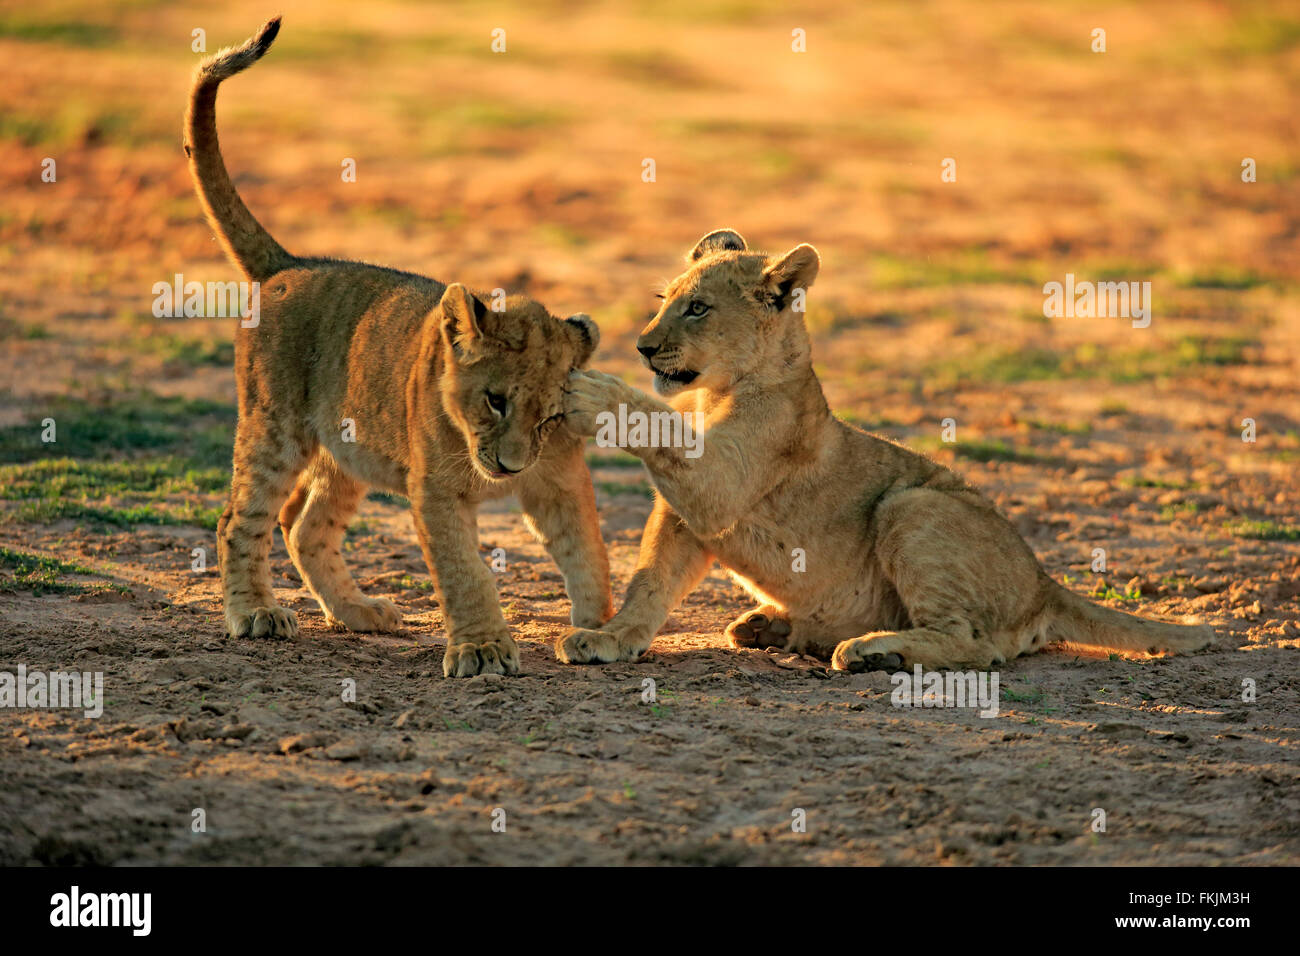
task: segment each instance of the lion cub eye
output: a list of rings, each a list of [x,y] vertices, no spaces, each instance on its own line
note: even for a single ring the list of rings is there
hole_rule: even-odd
[[[486,402],[490,410],[499,418],[504,418],[507,407],[507,400],[505,396],[500,394],[488,391],[485,395]]]
[[[693,317],[700,317],[704,315],[710,310],[711,306],[699,300],[694,300],[688,304],[686,315]]]

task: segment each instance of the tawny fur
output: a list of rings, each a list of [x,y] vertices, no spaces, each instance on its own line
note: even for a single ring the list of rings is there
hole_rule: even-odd
[[[217,84],[254,63],[267,51],[280,26],[277,18],[242,46],[220,52],[196,70],[186,122],[185,148],[204,211],[232,261],[260,285],[260,323],[236,332],[235,367],[239,411],[230,499],[217,528],[226,626],[233,637],[296,636],[297,616],[274,601],[268,555],[277,514],[291,558],[330,622],[359,632],[400,629],[402,617],[391,601],[364,597],[344,564],[340,548],[345,526],[370,485],[409,496],[418,537],[434,582],[449,637],[443,672],[448,676],[518,672],[519,654],[499,607],[493,574],[477,551],[476,509],[483,500],[517,493],[528,524],[548,549],[564,574],[575,626],[599,626],[612,612],[607,561],[581,438],[560,425],[566,375],[590,360],[599,331],[585,315],[561,320],[527,297],[509,297],[499,313],[462,286],[354,262],[293,257],[249,213],[231,183],[219,150],[215,125]]]
[[[599,372],[574,372],[564,408],[570,428],[595,435],[598,414],[627,404],[629,412],[692,411],[704,416],[703,451],[693,459],[681,448],[627,448],[645,463],[659,495],[641,543],[640,558],[621,610],[601,628],[578,628],[557,641],[558,659],[573,662],[631,660],[645,651],[673,608],[696,584],[716,558],[760,603],[727,628],[735,647],[774,646],[830,658],[837,669],[988,667],[1056,640],[1126,651],[1191,651],[1210,643],[1212,630],[1144,619],[1093,604],[1050,579],[1026,543],[990,500],[948,469],[913,451],[850,426],[832,416],[814,371],[801,303],[821,264],[814,247],[802,244],[780,258],[748,251],[737,233],[720,229],[701,240],[688,256],[689,270],[668,284],[662,308],[637,341],[670,405]]]

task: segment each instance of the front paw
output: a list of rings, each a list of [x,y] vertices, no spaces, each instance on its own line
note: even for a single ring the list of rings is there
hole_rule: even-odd
[[[615,377],[600,372],[576,370],[570,373],[564,397],[564,420],[567,427],[579,435],[595,436],[602,425],[601,416],[606,413],[617,415],[618,405],[628,403],[631,391],[625,383]]]
[[[558,638],[555,647],[556,657],[560,662],[569,664],[606,663],[634,660],[640,656],[642,650],[632,642],[621,639],[617,633],[596,629],[578,628]]]
[[[481,674],[505,674],[514,675],[521,672],[517,645],[511,637],[505,635],[497,638],[491,638],[477,642],[466,641],[450,642],[444,657],[443,668],[445,677],[471,677]]]
[[[245,611],[226,610],[227,633],[234,638],[257,638],[268,637],[280,639],[292,639],[297,637],[299,631],[296,613],[292,610],[275,606],[264,606]]]

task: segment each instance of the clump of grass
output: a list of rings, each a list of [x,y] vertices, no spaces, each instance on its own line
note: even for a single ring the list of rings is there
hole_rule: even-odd
[[[1046,697],[1045,692],[1040,689],[1032,688],[1024,692],[1019,691],[1012,687],[1006,687],[1001,690],[1001,696],[1003,700],[1014,703],[1035,704],[1040,702]]]
[[[1214,289],[1223,289],[1236,291],[1247,290],[1265,284],[1268,280],[1250,270],[1227,266],[1195,271],[1179,278],[1179,284],[1187,288]]]
[[[145,354],[157,356],[169,363],[183,364],[190,367],[213,366],[226,367],[234,362],[234,343],[227,340],[203,340],[171,334],[146,334],[136,338],[133,343],[135,349]]]
[[[87,22],[84,18],[65,16],[55,19],[42,19],[29,11],[0,14],[0,37],[32,43],[46,42],[81,47],[108,47],[119,39],[119,31],[112,26]]]
[[[606,481],[596,482],[596,487],[605,494],[612,496],[622,494],[633,494],[652,500],[654,496],[653,490],[650,485],[643,483],[629,483]]]
[[[952,387],[960,384],[979,383],[1011,384],[1028,381],[1041,381],[1065,378],[1105,378],[1118,383],[1132,382],[1180,374],[1210,366],[1225,366],[1245,363],[1247,349],[1257,344],[1252,340],[1240,337],[1185,336],[1164,348],[1104,349],[1092,343],[1081,344],[1072,349],[1054,350],[1042,348],[994,349],[942,360],[924,369],[922,374],[939,386]]]
[[[37,596],[48,594],[74,594],[103,589],[103,585],[96,586],[62,579],[70,575],[96,575],[92,569],[57,559],[0,547],[0,567],[9,573],[0,574],[0,592],[30,591]]]
[[[409,501],[405,496],[380,490],[372,490],[367,495],[367,500],[372,501],[379,502],[404,508],[409,507]]]
[[[1032,452],[1019,450],[999,440],[975,440],[954,443],[954,450],[957,457],[980,462],[1001,461],[1025,463],[1043,463],[1046,459]]]
[[[234,406],[205,400],[164,397],[143,391],[116,395],[105,401],[66,397],[54,398],[31,410],[29,422],[0,428],[0,463],[24,462],[54,456],[78,459],[116,459],[139,452],[175,457],[189,467],[230,468],[236,414]],[[42,442],[42,421],[49,417],[56,421],[56,442]]]
[[[586,458],[589,468],[639,468],[642,464],[640,459],[626,452],[618,452],[610,455],[590,454]]]
[[[1182,503],[1168,505],[1163,508],[1160,514],[1161,521],[1171,522],[1180,517],[1194,515],[1199,512],[1199,504],[1196,502],[1180,502]]]
[[[58,458],[22,464],[0,466],[0,495],[10,500],[43,500],[91,495],[103,496],[145,493],[169,494],[188,493],[216,493],[225,490],[229,481],[229,473],[217,468],[193,469],[180,459],[170,458],[112,462],[80,461],[69,458]]]
[[[1098,582],[1088,596],[1098,600],[1115,600],[1129,602],[1138,602],[1141,598],[1141,590],[1138,585],[1126,586],[1122,591],[1104,582]]]
[[[14,520],[46,524],[67,519],[90,525],[113,525],[123,527],[145,524],[200,527],[214,531],[223,508],[191,502],[176,504],[161,502],[137,504],[124,507],[93,504],[77,501],[56,501],[28,501],[13,512]]]
[[[427,579],[418,579],[414,578],[409,574],[405,574],[400,577],[390,579],[389,583],[394,587],[406,590],[433,591],[433,586],[432,581]]]
[[[1270,519],[1243,519],[1225,526],[1235,536],[1248,539],[1259,540],[1272,540],[1295,541],[1300,540],[1300,527],[1292,525],[1284,525]]]
[[[20,503],[9,515],[11,520],[47,523],[67,519],[95,526],[148,524],[187,525],[215,529],[221,508],[195,497],[219,493],[228,486],[235,411],[230,406],[203,400],[172,399],[141,392],[117,396],[107,403],[70,398],[51,399],[25,424],[0,428],[0,499]],[[43,443],[44,419],[54,419],[55,442]]]
[[[36,324],[24,323],[0,314],[0,340],[44,340],[54,338],[53,334],[43,326]]]
[[[1085,422],[1072,423],[1068,422],[1050,422],[1034,419],[1025,423],[1033,429],[1065,435],[1089,435],[1092,431],[1092,424]]]
[[[1187,490],[1199,487],[1193,482],[1184,482],[1162,479],[1154,479],[1136,476],[1124,476],[1119,480],[1120,487],[1133,488],[1145,488],[1179,490]]]

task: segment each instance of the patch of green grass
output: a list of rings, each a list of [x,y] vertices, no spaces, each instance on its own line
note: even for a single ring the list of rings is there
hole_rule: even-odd
[[[1288,52],[1300,44],[1300,19],[1252,12],[1234,18],[1230,28],[1217,40],[1226,52],[1240,56],[1266,56]]]
[[[1126,587],[1121,591],[1110,585],[1103,586],[1100,581],[1089,595],[1091,598],[1099,600],[1115,600],[1129,602],[1138,602],[1141,598],[1141,591],[1139,586]]]
[[[93,504],[77,501],[54,501],[27,501],[12,513],[13,519],[21,522],[48,523],[69,519],[94,526],[111,525],[126,527],[141,524],[184,526],[195,526],[214,531],[223,508],[218,506],[207,506],[193,501],[180,503],[154,502],[122,506]]]
[[[389,583],[394,587],[407,590],[432,591],[433,587],[432,581],[427,579],[415,579],[409,574],[405,574],[400,577],[390,579]]]
[[[1219,266],[1180,275],[1177,280],[1178,284],[1186,288],[1205,289],[1223,289],[1237,291],[1250,289],[1268,283],[1268,279],[1250,270],[1229,266]]]
[[[110,46],[119,39],[119,31],[113,26],[88,22],[82,17],[65,14],[55,19],[44,19],[31,13],[38,7],[33,6],[29,11],[0,14],[0,37],[35,43],[55,43],[71,46],[98,48]]]
[[[622,494],[634,494],[652,500],[654,496],[653,488],[647,483],[627,483],[607,481],[596,482],[596,487],[604,494],[612,496]]]
[[[569,226],[559,223],[543,223],[535,227],[535,232],[543,241],[560,247],[577,250],[585,247],[591,242],[591,237]]]
[[[192,367],[209,366],[227,367],[234,363],[234,343],[228,340],[205,340],[171,334],[150,334],[139,335],[132,343],[135,350],[145,354],[157,356],[169,363],[177,363]]]
[[[1295,541],[1300,540],[1300,527],[1293,525],[1284,525],[1270,519],[1255,520],[1251,519],[1243,519],[1226,526],[1227,530],[1237,537],[1255,540],[1272,540]]]
[[[79,100],[64,102],[52,108],[42,110],[32,107],[5,110],[0,116],[0,139],[16,140],[30,147],[63,148],[81,143],[109,142],[129,147],[163,143],[171,130],[165,131],[153,116],[125,108],[93,107]],[[33,221],[28,233],[39,235],[40,225]]]
[[[589,468],[639,468],[642,464],[640,459],[626,452],[617,452],[609,455],[589,454],[586,459]]]
[[[229,471],[236,416],[235,406],[206,400],[164,397],[145,392],[115,395],[101,402],[69,397],[54,398],[30,409],[27,423],[0,428],[0,464],[30,461],[48,457],[104,460],[146,452],[179,459],[187,468],[220,468]],[[55,443],[42,442],[43,419],[55,419]]]
[[[1209,366],[1225,366],[1245,363],[1247,349],[1258,344],[1252,340],[1233,336],[1220,338],[1185,336],[1162,348],[1105,349],[1089,342],[1070,349],[1055,350],[1036,347],[1020,349],[994,349],[937,361],[920,373],[935,384],[944,387],[975,383],[1007,384],[1044,380],[1103,378],[1119,383],[1134,382],[1189,372]]]
[[[957,457],[980,462],[1001,461],[1027,463],[1042,463],[1048,459],[1032,452],[1020,450],[997,440],[974,440],[953,443],[954,451]]]
[[[1001,690],[1001,696],[1003,700],[1014,703],[1036,704],[1045,699],[1045,692],[1040,689],[1032,689],[1022,692],[1010,687],[1006,687]]]
[[[880,254],[873,257],[870,267],[873,287],[883,290],[894,290],[914,288],[945,287],[960,285],[1018,285],[1041,286],[1041,280],[1034,270],[1026,266],[1002,265],[993,262],[983,249],[972,249],[942,258],[907,259],[887,254]]]
[[[1087,422],[1050,422],[1034,419],[1025,423],[1034,429],[1065,435],[1072,435],[1083,436],[1091,433],[1093,426]]]
[[[54,338],[53,334],[43,326],[36,324],[22,323],[14,319],[0,315],[0,340],[44,340]]]
[[[405,496],[380,490],[372,490],[367,495],[367,500],[372,501],[379,502],[404,508],[409,508],[409,501]]]
[[[214,530],[222,508],[197,497],[218,494],[228,487],[235,412],[231,406],[201,400],[169,399],[142,392],[119,395],[102,403],[72,398],[53,399],[31,412],[28,423],[0,428],[0,499],[20,503],[8,516],[12,520],[46,523],[68,519],[95,526],[144,524],[191,525]],[[41,442],[46,419],[53,419],[55,442]]]
[[[0,466],[0,497],[12,500],[42,500],[94,496],[115,496],[145,493],[155,494],[216,493],[224,491],[229,483],[229,473],[219,468],[194,469],[173,458],[115,462],[79,461],[68,458],[58,458],[22,464]]]
[[[1199,512],[1199,505],[1195,502],[1180,502],[1182,503],[1168,505],[1163,508],[1160,514],[1160,519],[1167,522],[1171,522],[1180,517],[1194,515]]]
[[[9,573],[0,574],[0,592],[30,591],[37,596],[45,594],[74,594],[103,589],[103,585],[98,586],[61,580],[70,575],[93,575],[97,573],[89,568],[61,560],[0,547],[0,568]]]

